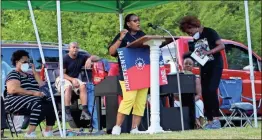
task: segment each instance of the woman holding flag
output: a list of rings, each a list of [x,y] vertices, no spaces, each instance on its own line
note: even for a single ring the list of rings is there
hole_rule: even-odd
[[[137,129],[141,121],[142,115],[143,117],[147,97],[148,89],[148,88],[141,89],[137,90],[127,91],[126,90],[124,79],[119,56],[118,57],[117,49],[119,48],[126,47],[128,43],[130,43],[141,37],[145,35],[145,34],[140,28],[140,20],[138,16],[134,14],[128,14],[125,18],[124,29],[119,33],[116,36],[109,47],[109,53],[110,55],[118,58],[119,72],[119,81],[121,86],[123,97],[123,99],[120,104],[118,110],[116,125],[113,127],[112,131],[112,135],[120,135],[121,131],[121,126],[124,120],[125,116],[130,114],[132,107],[133,109],[132,113],[133,115],[132,124],[132,128],[130,132],[132,134],[136,134],[143,133]]]

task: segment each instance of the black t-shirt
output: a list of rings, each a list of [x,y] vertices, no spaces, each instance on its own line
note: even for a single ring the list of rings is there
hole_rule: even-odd
[[[128,43],[130,43],[143,36],[146,35],[143,31],[139,31],[134,35],[132,35],[128,32],[122,40],[121,44],[120,44],[119,48],[126,47]],[[123,76],[122,71],[120,60],[118,56],[118,53],[116,53],[115,57],[118,57],[119,73],[119,80],[124,80]],[[120,33],[118,33],[112,42],[109,46],[109,48],[119,39],[120,35]]]
[[[194,42],[195,44],[195,46],[205,42],[207,41],[208,44],[204,44],[209,46],[210,50],[216,47],[216,41],[220,39],[221,39],[217,32],[213,29],[206,27],[205,28],[204,26],[203,31],[200,35],[200,38]],[[223,60],[220,52],[219,52],[212,54],[214,59],[215,60],[211,60],[207,62],[204,66],[201,66],[201,70],[209,70],[209,67],[214,67],[223,68]]]
[[[77,57],[74,59],[72,59],[67,53],[63,58],[63,66],[65,70],[66,68],[66,74],[69,76],[74,78],[78,78],[78,76],[80,73],[82,68],[85,64],[86,60],[91,56],[88,54],[80,54],[78,53]]]

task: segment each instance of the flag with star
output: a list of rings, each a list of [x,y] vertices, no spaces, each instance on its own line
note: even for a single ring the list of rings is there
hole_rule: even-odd
[[[131,90],[135,90],[145,88],[149,88],[150,86],[150,52],[149,48],[118,48],[118,54],[120,59],[121,67],[123,72],[123,76],[124,78],[127,91]],[[162,55],[160,55],[159,62],[159,85],[163,85],[167,84],[167,80],[166,73],[164,65],[164,63]]]

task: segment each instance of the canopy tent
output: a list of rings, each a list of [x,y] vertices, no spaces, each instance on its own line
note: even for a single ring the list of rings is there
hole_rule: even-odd
[[[133,1],[127,0],[95,0],[97,1],[92,0],[88,0],[80,1],[82,0],[74,1],[64,0],[60,0],[60,5],[61,11],[80,12],[84,12],[105,13],[119,13],[120,29],[121,30],[123,26],[122,21],[122,13],[140,9],[147,8],[163,4],[170,2],[171,1],[165,0],[158,1],[154,0],[135,0],[137,1],[131,0]],[[3,1],[2,2],[2,9],[4,10],[8,9],[19,10],[23,10],[28,9],[28,6],[27,1],[23,0],[19,1],[9,0],[5,0]],[[57,8],[56,1],[52,0],[38,1],[33,0],[31,3],[32,7],[32,9],[37,10],[56,10]]]
[[[86,0],[80,1],[82,0],[74,1],[64,0],[60,0],[61,10],[61,11],[80,12],[85,12],[106,13],[119,13],[128,12],[139,9],[146,8],[166,3],[169,1],[163,0],[159,1],[153,0],[136,0],[138,1],[130,0],[95,0],[97,1],[91,0]],[[2,9],[4,10],[8,9],[19,10],[23,10],[28,9],[28,6],[27,1],[23,0],[19,1],[6,0],[2,1]],[[56,1],[52,0],[38,1],[32,0],[31,2],[33,10],[55,10],[57,9],[56,5]]]
[[[62,41],[61,18],[61,11],[82,12],[90,12],[111,13],[119,13],[120,29],[121,30],[123,26],[122,21],[123,23],[122,14],[124,12],[129,12],[133,10],[139,10],[137,9],[147,8],[158,5],[170,2],[166,0],[160,1],[144,1],[136,0],[138,1],[118,0],[113,0],[107,1],[103,0],[91,1],[68,1],[64,0],[58,1],[29,1],[31,0],[23,1],[17,1],[7,0],[2,2],[2,9],[5,10],[9,9],[10,10],[27,10],[29,7],[31,17],[34,27],[35,33],[39,47],[40,54],[42,59],[42,63],[45,64],[45,60],[43,54],[43,52],[40,39],[36,25],[34,17],[33,10],[57,10],[57,20],[58,30],[59,52],[59,67],[61,68],[63,67],[62,50]],[[64,94],[61,94],[62,110],[63,133],[60,131],[60,135],[64,137],[66,136],[65,130],[64,101]],[[60,79],[63,84],[63,69],[60,69]],[[56,111],[56,108],[54,104],[53,95],[52,91],[50,90],[52,97],[53,104]],[[45,73],[48,80],[49,78],[47,73],[47,69],[45,67]],[[61,91],[64,91],[64,87],[62,83]],[[50,85],[49,79],[48,81],[48,85],[51,90]],[[183,118],[182,120],[182,127],[183,129]],[[60,126],[58,123],[60,130]],[[57,112],[56,115],[57,117]]]
[[[62,49],[61,25],[60,9],[61,7],[61,11],[82,12],[89,12],[112,13],[118,13],[120,18],[120,30],[122,27],[122,13],[125,12],[129,12],[133,10],[137,10],[139,9],[146,8],[170,2],[171,1],[165,0],[157,1],[151,0],[153,1],[136,0],[138,1],[118,0],[102,0],[92,1],[94,0],[89,1],[89,0],[84,1],[78,0],[80,1],[70,1],[64,0],[58,1],[54,1],[48,0],[50,1],[32,1],[32,9],[37,10],[57,10],[57,14],[59,45],[59,49],[63,50]],[[251,39],[250,35],[249,22],[247,1],[245,0],[245,7],[246,15],[245,17],[247,25],[246,24],[247,31],[249,58],[250,65],[251,67],[250,72],[251,88],[252,86],[253,105],[255,113],[254,116],[255,123],[255,127],[257,127],[257,120],[256,107],[255,96],[254,79],[254,75],[252,62],[252,56]],[[28,5],[27,1],[18,1],[4,0],[6,1],[2,1],[2,10],[12,9],[15,10],[26,10],[28,9]],[[62,79],[63,75],[61,70],[60,69],[61,75],[61,79]],[[62,52],[58,52],[61,58]],[[62,66],[62,62],[60,60],[60,67]],[[41,44],[39,39],[38,44]]]

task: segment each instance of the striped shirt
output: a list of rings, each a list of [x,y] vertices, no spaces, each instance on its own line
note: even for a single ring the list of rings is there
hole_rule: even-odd
[[[38,83],[32,74],[28,74],[26,73],[25,72],[26,76],[21,74],[21,73],[18,72],[14,70],[10,72],[7,76],[5,83],[5,87],[7,90],[6,83],[10,80],[16,80],[20,81],[21,87],[22,88],[26,90],[39,91],[39,87]]]
[[[7,95],[5,99],[5,105],[6,109],[12,112],[16,112],[25,107],[29,108],[31,106],[35,104],[35,102],[40,102],[41,100],[41,98],[36,96],[27,95],[15,94],[7,94]],[[20,73],[14,70],[7,75],[7,77],[5,83],[5,89],[7,89],[6,83],[11,80],[16,80],[20,81],[21,88],[26,89],[24,90],[39,91],[39,87],[38,83],[34,77],[33,75],[29,74],[23,75]]]

